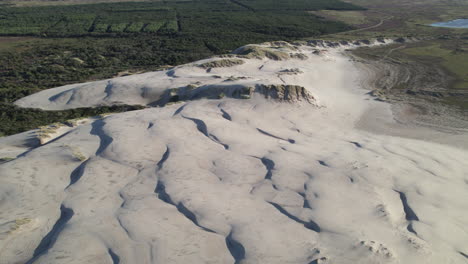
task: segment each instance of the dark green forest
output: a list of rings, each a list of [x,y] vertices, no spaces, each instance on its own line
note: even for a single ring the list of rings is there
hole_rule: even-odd
[[[363,8],[337,0],[292,0],[286,1],[264,0],[204,0],[182,1],[169,0],[154,2],[132,2],[76,5],[22,7],[0,6],[0,98],[2,114],[0,125],[0,135],[9,135],[62,119],[54,113],[28,109],[21,110],[19,115],[13,114],[20,110],[11,104],[17,99],[42,90],[67,84],[113,77],[118,73],[124,71],[147,71],[156,70],[165,65],[177,65],[219,54],[227,53],[240,46],[251,43],[279,40],[289,41],[349,30],[351,27],[340,22],[328,21],[313,15],[307,11],[326,9],[341,10],[359,10]],[[27,115],[36,116],[36,122],[25,122],[18,126],[18,119],[26,119]],[[19,40],[15,42],[7,41],[13,37]],[[90,113],[85,111],[83,115]]]
[[[6,7],[0,9],[0,35],[9,35],[22,36],[26,35],[58,37],[122,35],[131,35],[135,33],[159,34],[163,35],[179,33],[199,36],[201,33],[218,32],[222,29],[234,33],[241,31],[275,36],[298,37],[337,31],[344,29],[344,25],[321,20],[306,12],[325,9],[342,10],[358,10],[362,8],[336,0],[289,0],[285,1],[267,0],[194,0],[190,1],[127,2],[123,3],[108,3],[60,6]]]

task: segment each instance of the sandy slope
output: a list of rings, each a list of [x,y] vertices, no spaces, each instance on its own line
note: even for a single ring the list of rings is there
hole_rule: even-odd
[[[308,56],[307,60],[292,59],[283,61],[245,59],[245,64],[228,68],[215,68],[209,71],[193,66],[203,62],[182,66],[168,72],[149,73],[82,85],[74,85],[48,90],[22,100],[19,105],[58,109],[118,102],[150,104],[164,99],[165,89],[197,84],[198,90],[193,95],[227,92],[223,99],[200,99],[132,112],[117,114],[80,126],[40,147],[26,146],[24,154],[0,166],[0,263],[336,263],[466,263],[468,251],[468,153],[466,149],[429,142],[366,132],[355,127],[370,127],[370,123],[383,122],[375,109],[387,109],[389,105],[374,100],[360,89],[359,71],[339,49],[332,49],[315,56],[313,47],[301,47],[300,51]],[[249,100],[236,99],[232,89],[259,84],[282,84],[303,85],[316,100],[310,103],[300,99],[293,102],[282,102],[255,91]],[[27,134],[0,139],[0,153],[12,145],[21,148]],[[297,67],[304,73],[289,75],[277,72]],[[228,76],[249,77],[232,82],[223,82]],[[76,151],[89,159],[83,162],[76,158]]]

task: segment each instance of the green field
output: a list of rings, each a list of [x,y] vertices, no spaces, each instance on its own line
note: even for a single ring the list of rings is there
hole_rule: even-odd
[[[466,45],[467,50],[460,48],[457,52],[456,48],[451,50],[449,47],[444,47],[439,43],[435,43],[420,47],[408,48],[401,51],[405,53],[413,56],[424,57],[431,57],[437,60],[440,60],[441,65],[450,72],[456,76],[456,82],[452,88],[459,89],[468,89],[468,45]]]
[[[323,10],[319,11],[309,11],[313,14],[327,18],[328,18],[346,23],[352,25],[361,25],[365,24],[369,22],[366,15],[363,11],[357,11],[353,10],[349,11],[329,10]]]

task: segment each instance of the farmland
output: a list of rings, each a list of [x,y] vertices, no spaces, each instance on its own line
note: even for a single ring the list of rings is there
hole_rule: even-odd
[[[145,28],[149,26],[153,28],[152,32],[157,32],[160,30],[168,30],[163,26],[176,24],[175,9],[171,9],[161,6],[152,7],[147,4],[121,4],[95,4],[72,6],[17,7],[6,8],[1,11],[0,28],[0,35],[29,35],[61,37],[91,35],[101,35],[107,33],[134,33],[143,32]],[[171,30],[177,31],[177,28],[171,27]]]
[[[322,21],[304,11],[327,9],[340,10],[360,10],[361,8],[354,5],[335,0],[331,1],[318,0],[314,1],[299,0],[283,2],[275,4],[268,0],[246,1],[211,0],[204,1],[181,1],[112,3],[58,6],[20,7],[9,7],[0,9],[0,35],[30,35],[54,37],[88,36],[101,36],[107,33],[111,35],[119,34],[148,33],[172,34],[176,32],[192,32],[197,25],[209,23],[217,32],[222,27],[228,27],[230,31],[237,29],[231,27],[234,25],[243,29],[250,30],[246,26],[253,28],[268,25],[272,28],[281,28],[292,29],[298,34],[299,29],[312,28],[301,34],[303,36],[341,31],[347,28],[342,24]],[[253,17],[257,19],[248,19]]]

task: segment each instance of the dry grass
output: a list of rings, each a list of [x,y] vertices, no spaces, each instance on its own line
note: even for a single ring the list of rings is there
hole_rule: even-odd
[[[228,67],[232,67],[237,65],[241,65],[245,63],[245,61],[240,59],[222,59],[220,60],[212,61],[208,62],[198,65],[198,67],[205,68],[205,69],[212,68]]]
[[[242,57],[244,57],[250,59],[262,59],[267,58],[273,60],[281,61],[282,60],[287,60],[291,58],[289,54],[285,52],[278,50],[273,49],[275,48],[269,48],[253,45],[247,45],[235,51],[235,53]]]
[[[37,139],[38,138],[41,142],[42,145],[47,139],[51,137],[51,135],[55,133],[60,127],[61,127],[65,125],[62,123],[55,123],[53,124],[39,127],[39,128],[36,132]]]
[[[31,222],[32,220],[29,218],[21,218],[19,219],[15,219],[15,220],[10,228],[11,229],[7,232],[10,233],[10,234],[20,229],[21,227],[22,226],[27,224]]]
[[[12,157],[2,157],[4,158],[0,158],[0,163],[6,162],[16,159]]]
[[[77,160],[82,162],[87,160],[88,158],[83,154],[79,148],[79,147],[68,145],[63,145],[63,147],[68,148],[71,152],[72,156]]]

